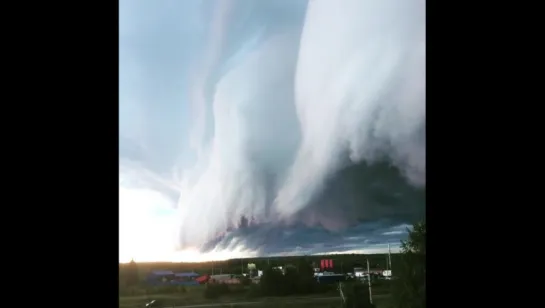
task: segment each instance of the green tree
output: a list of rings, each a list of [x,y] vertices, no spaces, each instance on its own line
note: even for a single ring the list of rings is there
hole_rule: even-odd
[[[214,284],[209,284],[207,285],[204,293],[203,294],[204,298],[209,299],[217,299],[224,295],[229,294],[230,290],[228,285],[223,283],[212,283]]]
[[[286,266],[285,268],[285,272],[283,278],[283,282],[281,288],[281,295],[291,295],[299,293],[298,287],[299,275],[296,268],[292,266]]]
[[[279,270],[275,269],[271,266],[265,269],[261,278],[260,283],[261,293],[266,296],[274,296],[283,295],[284,277],[283,273]]]
[[[129,286],[133,286],[137,285],[139,281],[138,276],[138,267],[135,261],[131,260],[127,267],[126,274],[126,285]]]
[[[297,280],[297,290],[299,294],[307,294],[311,293],[315,291],[317,282],[314,276],[314,269],[310,261],[305,257],[298,259],[297,267],[297,271],[298,275]]]
[[[349,308],[370,308],[375,306],[370,303],[370,297],[369,288],[367,284],[357,280],[352,282],[343,284],[343,291],[345,295],[346,300],[344,306],[344,307]]]
[[[411,230],[409,230],[409,235],[407,240],[402,242],[402,252],[401,257],[397,263],[392,265],[392,272],[395,278],[392,291],[394,308],[426,308],[426,300],[425,287],[426,283],[425,279],[426,271],[426,224],[425,221],[415,224]]]

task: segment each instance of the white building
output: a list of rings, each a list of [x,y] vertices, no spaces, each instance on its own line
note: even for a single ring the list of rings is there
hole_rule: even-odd
[[[363,268],[358,267],[354,268],[354,276],[357,277],[362,277],[367,276],[367,273],[365,269],[364,271],[364,268]]]

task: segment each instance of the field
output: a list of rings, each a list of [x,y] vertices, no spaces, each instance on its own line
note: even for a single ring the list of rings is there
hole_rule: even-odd
[[[253,298],[248,296],[248,287],[236,287],[231,290],[230,294],[222,296],[220,299],[212,300],[204,298],[205,285],[199,286],[189,286],[185,288],[183,292],[178,292],[170,294],[139,295],[131,296],[119,296],[119,308],[129,308],[144,307],[152,298],[160,302],[160,307],[170,307],[195,306],[206,307],[202,305],[210,307],[271,307],[309,307],[325,308],[340,307],[340,297],[338,292],[334,289],[329,292],[305,296],[267,297]],[[377,308],[388,308],[389,290],[389,285],[379,284],[373,288],[373,298]]]
[[[161,301],[161,307],[203,307],[223,307],[272,308],[293,307],[291,308],[301,307],[332,308],[341,307],[339,295],[332,294],[326,297],[313,295],[305,297],[297,296],[288,297],[266,298],[252,299],[242,298],[238,299],[232,298],[220,300],[206,300],[201,297],[193,298],[187,296],[173,295],[163,295],[153,296],[154,299]],[[119,308],[129,308],[144,307],[148,300],[145,296],[135,297],[120,297]],[[373,295],[373,300],[377,308],[389,308],[389,294]]]

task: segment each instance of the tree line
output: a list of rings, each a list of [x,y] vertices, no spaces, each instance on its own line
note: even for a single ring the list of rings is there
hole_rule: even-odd
[[[143,279],[149,273],[154,270],[171,270],[177,272],[181,272],[194,271],[200,274],[240,274],[248,272],[247,265],[251,263],[255,264],[258,270],[264,270],[270,267],[283,266],[287,264],[298,264],[300,259],[304,259],[314,268],[320,267],[320,260],[325,259],[333,259],[333,268],[326,270],[338,273],[344,273],[353,272],[354,267],[362,267],[366,268],[366,260],[369,259],[371,269],[387,269],[388,254],[340,254],[333,255],[272,257],[268,258],[256,258],[234,259],[224,261],[197,263],[138,263],[137,272],[137,276]],[[135,267],[130,264],[120,264],[119,276],[121,280],[125,280],[127,276],[134,275],[132,269]],[[400,256],[399,254],[391,254],[392,264],[395,264]]]

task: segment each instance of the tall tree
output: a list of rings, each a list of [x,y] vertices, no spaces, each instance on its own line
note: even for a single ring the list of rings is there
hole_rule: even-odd
[[[260,280],[260,286],[262,294],[268,296],[274,296],[283,295],[284,290],[284,276],[280,270],[275,269],[271,266],[268,266],[264,271],[262,276]]]
[[[297,259],[297,270],[298,276],[297,289],[300,294],[306,294],[311,293],[315,290],[317,282],[314,276],[314,268],[313,268],[310,260],[304,257]]]
[[[133,286],[138,284],[138,268],[136,262],[133,260],[131,260],[127,267],[127,275],[126,282],[127,286]]]
[[[423,221],[414,225],[406,241],[402,241],[402,253],[398,263],[392,265],[392,272],[396,279],[394,280],[392,293],[395,308],[426,308],[426,302],[426,223]]]

